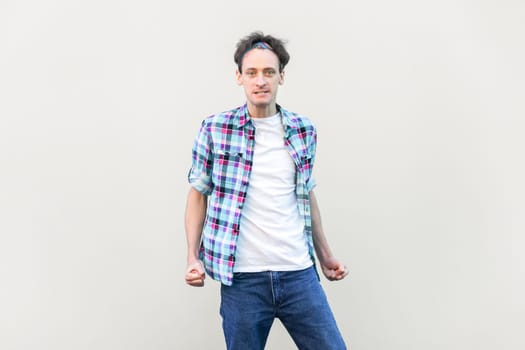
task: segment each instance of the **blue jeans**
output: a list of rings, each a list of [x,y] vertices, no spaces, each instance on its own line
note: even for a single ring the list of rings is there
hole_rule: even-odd
[[[314,267],[299,271],[279,272],[235,273],[232,286],[221,285],[221,302],[220,311],[223,321],[223,329],[228,350],[253,350],[264,349],[270,329],[275,318],[280,320],[300,350],[341,350],[347,348],[339,331]]]

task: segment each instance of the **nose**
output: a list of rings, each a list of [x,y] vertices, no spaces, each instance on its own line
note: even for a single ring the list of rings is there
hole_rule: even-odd
[[[266,82],[264,75],[261,73],[257,75],[256,80],[255,82],[257,86],[263,86],[267,83]]]

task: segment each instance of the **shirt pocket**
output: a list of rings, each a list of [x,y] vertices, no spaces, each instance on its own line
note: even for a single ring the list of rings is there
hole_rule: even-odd
[[[226,148],[222,148],[215,150],[212,177],[215,186],[219,186],[220,190],[225,191],[238,189],[238,188],[242,181],[246,161],[245,159],[245,155],[242,148],[234,147],[230,147]]]

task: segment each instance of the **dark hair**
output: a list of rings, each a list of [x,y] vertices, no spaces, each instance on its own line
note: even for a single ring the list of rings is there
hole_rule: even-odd
[[[237,64],[239,72],[242,72],[242,61],[245,54],[252,49],[254,45],[261,42],[266,44],[270,46],[272,51],[276,54],[279,60],[279,68],[280,72],[284,69],[290,58],[289,54],[285,48],[285,41],[274,37],[270,35],[264,35],[262,32],[256,31],[243,38],[237,43],[236,50],[234,54],[234,62]]]

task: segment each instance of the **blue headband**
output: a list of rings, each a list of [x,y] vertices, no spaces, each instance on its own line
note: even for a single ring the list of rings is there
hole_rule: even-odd
[[[252,49],[258,48],[259,49],[267,49],[273,51],[273,49],[268,43],[262,41],[254,43],[248,51]]]

